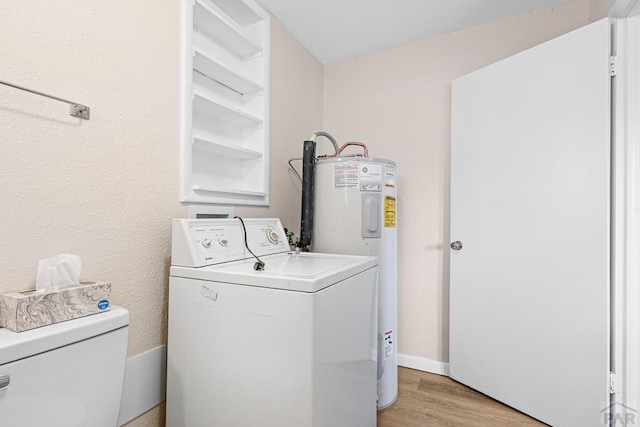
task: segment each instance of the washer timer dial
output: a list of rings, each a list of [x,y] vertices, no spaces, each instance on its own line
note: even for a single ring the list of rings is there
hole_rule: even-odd
[[[267,229],[266,234],[267,239],[274,245],[279,243],[279,236],[277,232],[275,230],[271,229]]]

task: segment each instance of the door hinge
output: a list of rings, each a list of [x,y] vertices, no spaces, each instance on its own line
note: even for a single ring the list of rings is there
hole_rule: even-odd
[[[609,62],[610,67],[609,70],[612,77],[617,75],[617,71],[620,67],[621,59],[619,56],[610,56],[610,64]]]
[[[617,380],[617,376],[615,372],[613,372],[609,371],[609,394],[615,394],[619,393],[619,390]]]

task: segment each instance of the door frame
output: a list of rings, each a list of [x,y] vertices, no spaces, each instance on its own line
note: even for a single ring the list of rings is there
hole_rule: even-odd
[[[640,267],[637,262],[640,257],[640,126],[636,119],[640,113],[640,0],[617,0],[608,15],[613,18],[612,37],[612,59],[614,74],[612,81],[612,198],[611,202],[612,214],[611,309],[611,369],[612,375],[611,392],[611,414],[619,420],[624,420],[628,413],[633,414],[637,420],[640,401],[640,342],[632,337],[640,336]]]

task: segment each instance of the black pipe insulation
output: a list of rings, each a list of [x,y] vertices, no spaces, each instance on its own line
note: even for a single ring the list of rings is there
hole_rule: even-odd
[[[314,195],[315,161],[316,156],[315,149],[315,141],[304,141],[303,145],[302,170],[302,203],[301,218],[300,241],[299,246],[303,247],[311,244],[313,232]]]

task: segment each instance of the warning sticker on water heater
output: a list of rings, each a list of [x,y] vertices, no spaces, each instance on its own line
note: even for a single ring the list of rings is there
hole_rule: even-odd
[[[345,162],[347,163],[339,163],[334,165],[334,188],[359,188],[358,164],[356,163]]]
[[[385,196],[384,207],[384,227],[396,228],[396,198],[389,196]]]
[[[391,188],[395,187],[395,166],[391,165],[385,165],[385,187],[389,187]]]
[[[392,357],[393,355],[393,342],[392,331],[388,331],[384,333],[384,359],[386,360]]]

